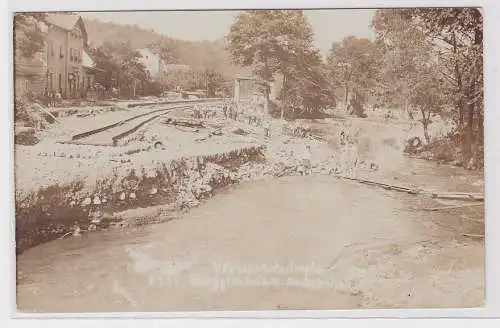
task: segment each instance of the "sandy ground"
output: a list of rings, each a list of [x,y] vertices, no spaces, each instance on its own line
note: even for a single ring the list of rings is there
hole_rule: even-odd
[[[58,185],[66,184],[78,179],[89,181],[96,181],[109,177],[115,169],[126,170],[131,168],[156,167],[157,162],[165,162],[183,157],[222,153],[248,146],[261,144],[262,140],[255,128],[250,127],[243,123],[221,120],[214,120],[211,124],[223,126],[223,136],[213,136],[202,141],[196,140],[207,136],[212,127],[210,126],[197,132],[184,131],[175,127],[162,124],[160,118],[143,127],[136,135],[144,135],[144,140],[133,140],[126,145],[114,147],[66,144],[56,143],[60,140],[67,140],[71,135],[116,122],[121,119],[145,112],[152,109],[144,109],[125,114],[121,112],[113,112],[96,115],[95,118],[81,118],[71,117],[65,118],[64,123],[50,130],[46,134],[45,139],[35,146],[15,145],[15,160],[16,190],[20,192],[32,191],[44,186]],[[152,135],[158,136],[157,140],[163,143],[166,150],[144,150],[153,146]],[[232,132],[240,127],[245,129],[250,135],[239,135]],[[125,152],[141,149],[145,151],[129,155]],[[121,163],[122,159],[131,162]]]

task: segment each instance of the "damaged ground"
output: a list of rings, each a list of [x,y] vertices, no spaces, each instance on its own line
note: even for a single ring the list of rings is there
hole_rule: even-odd
[[[342,181],[342,147],[339,142],[340,130],[348,123],[359,144],[357,177],[439,191],[483,192],[484,180],[480,173],[405,157],[403,150],[411,130],[403,124],[345,118],[285,123],[272,119],[261,125],[244,117],[237,121],[227,118],[214,106],[215,115],[207,119],[196,119],[191,111],[179,111],[149,123],[121,141],[118,147],[70,145],[48,142],[68,135],[63,124],[46,135],[46,139],[34,147],[16,146],[17,224],[22,233],[22,222],[30,222],[31,227],[59,220],[64,223],[34,233],[66,238],[24,251],[18,261],[18,308],[23,311],[97,311],[267,310],[396,307],[479,306],[484,300],[484,206],[480,203],[459,209],[460,201],[435,199]],[[267,277],[212,271],[222,261],[236,266],[248,263],[269,265],[289,263],[310,264],[321,269],[312,282],[291,272],[284,283]],[[162,269],[172,263],[191,263],[181,275]],[[303,161],[306,156],[310,161],[310,169],[304,172]],[[153,226],[141,225],[165,221],[171,222]],[[277,284],[263,283],[263,278],[269,278]],[[70,275],[73,270],[88,275]]]

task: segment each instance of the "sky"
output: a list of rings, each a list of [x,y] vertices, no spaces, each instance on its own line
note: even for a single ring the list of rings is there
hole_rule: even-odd
[[[229,32],[229,28],[239,11],[180,11],[160,12],[145,11],[143,12],[84,12],[82,16],[116,23],[132,25],[136,24],[143,29],[153,29],[157,32],[175,38],[187,40],[215,40],[223,37]],[[309,10],[305,11],[314,30],[316,47],[320,49],[322,53],[326,54],[332,43],[341,41],[344,37],[352,35],[360,37],[373,38],[374,34],[370,26],[375,10],[371,9],[336,9],[332,10]]]

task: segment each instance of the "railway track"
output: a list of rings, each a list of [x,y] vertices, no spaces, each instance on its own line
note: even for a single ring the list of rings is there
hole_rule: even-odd
[[[72,136],[70,141],[62,141],[59,143],[88,145],[111,146],[116,146],[119,141],[120,140],[133,133],[146,124],[174,110],[185,110],[194,106],[190,104],[188,105],[170,106],[167,108],[156,109],[146,113],[142,113],[111,124],[77,134]]]
[[[145,113],[138,114],[120,121],[94,129],[73,135],[69,141],[61,141],[58,143],[87,145],[104,146],[118,146],[119,141],[133,133],[146,124],[153,121],[174,110],[185,110],[194,107],[195,102],[190,102],[190,103],[158,109]]]

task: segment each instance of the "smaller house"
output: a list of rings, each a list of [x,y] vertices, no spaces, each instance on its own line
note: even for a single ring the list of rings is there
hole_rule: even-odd
[[[183,72],[190,71],[191,69],[191,67],[187,65],[181,64],[169,64],[165,65],[165,73],[178,72]]]
[[[238,75],[235,77],[234,90],[234,97],[235,101],[239,101],[243,99],[251,99],[255,101],[260,101],[257,99],[262,99],[263,93],[259,85],[259,81],[260,79],[251,75]],[[277,99],[281,90],[281,85],[278,81],[280,80],[276,78],[270,83],[270,89],[269,98],[272,102]]]
[[[103,71],[95,67],[95,64],[91,57],[88,53],[88,51],[84,49],[82,52],[82,70],[83,74],[82,85],[82,90],[83,88],[85,95],[95,84],[95,77],[96,73]]]
[[[153,80],[159,80],[162,75],[165,71],[165,64],[159,55],[153,53],[153,51],[148,48],[147,48],[137,50],[141,55],[140,62],[144,65],[146,69],[150,74]]]
[[[27,97],[30,92],[35,95],[39,95],[43,94],[45,87],[46,63],[40,58],[34,57],[36,58],[15,58],[14,70],[15,78],[14,80],[15,84],[15,97]]]

